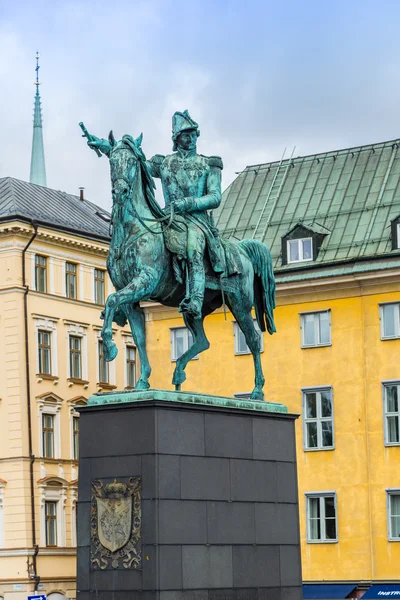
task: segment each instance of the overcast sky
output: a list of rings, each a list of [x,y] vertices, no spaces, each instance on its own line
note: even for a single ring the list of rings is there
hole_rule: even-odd
[[[295,156],[392,139],[400,137],[400,45],[399,40],[400,2],[387,0],[272,0],[109,0],[105,1],[65,0],[0,0],[0,58],[1,104],[0,175],[29,180],[36,49],[40,50],[40,74],[48,187],[75,193],[84,185],[86,197],[104,207],[111,208],[108,159],[99,159],[80,136],[78,122],[83,120],[90,132],[105,138],[111,128],[119,140],[123,134],[144,135],[143,148],[147,156],[171,153],[171,117],[174,111],[187,108],[200,125],[199,153],[223,156],[225,188],[246,165],[280,159],[285,146],[289,154],[296,145]]]

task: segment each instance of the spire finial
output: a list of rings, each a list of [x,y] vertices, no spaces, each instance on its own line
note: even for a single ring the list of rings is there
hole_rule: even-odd
[[[39,79],[39,71],[40,67],[39,62],[40,55],[38,51],[36,53],[36,69],[35,67],[36,75],[36,79],[35,84],[37,87],[37,94],[38,92],[38,88],[40,84]]]

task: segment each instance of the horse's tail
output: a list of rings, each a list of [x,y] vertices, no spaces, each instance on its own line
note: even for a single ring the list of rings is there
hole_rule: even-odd
[[[276,333],[276,328],[274,320],[275,296],[276,288],[270,251],[264,244],[259,241],[251,239],[246,239],[238,242],[238,244],[246,253],[250,259],[253,266],[255,276],[254,281],[254,302],[257,322],[262,332],[267,329],[270,334]]]

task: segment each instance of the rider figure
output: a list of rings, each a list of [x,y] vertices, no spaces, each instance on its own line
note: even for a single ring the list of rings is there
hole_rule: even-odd
[[[201,317],[205,288],[205,278],[204,255],[207,248],[212,270],[219,276],[224,272],[224,264],[218,234],[208,210],[217,208],[221,201],[221,173],[223,166],[221,158],[216,156],[206,157],[196,153],[197,138],[200,134],[198,126],[186,110],[182,112],[176,112],[172,118],[172,126],[173,154],[167,156],[155,155],[148,163],[153,176],[161,179],[167,214],[173,205],[174,213],[183,215],[187,225],[187,255],[189,286],[189,294],[181,303],[179,311],[190,313],[196,317]]]
[[[216,227],[208,210],[217,208],[221,201],[221,173],[223,166],[221,158],[216,156],[207,157],[196,153],[197,138],[200,134],[198,125],[186,111],[174,113],[172,120],[173,154],[166,156],[156,155],[147,163],[152,176],[161,179],[165,203],[165,212],[170,213],[172,204],[174,212],[183,216],[187,226],[187,256],[189,287],[189,293],[180,304],[179,311],[189,313],[198,318],[201,317],[205,288],[205,274],[204,259],[206,248],[212,269],[219,278],[224,272],[224,258]],[[111,143],[106,140],[92,136],[87,145],[98,148],[108,156],[112,148]]]

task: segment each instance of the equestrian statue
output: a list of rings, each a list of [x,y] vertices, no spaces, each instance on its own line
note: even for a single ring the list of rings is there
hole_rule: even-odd
[[[261,340],[254,323],[252,312],[253,307],[260,330],[274,333],[275,283],[270,252],[264,244],[252,239],[232,242],[221,238],[213,220],[212,211],[221,204],[221,174],[223,166],[221,158],[216,156],[207,157],[197,153],[197,139],[200,134],[198,125],[186,111],[174,113],[172,120],[173,153],[167,156],[157,155],[147,161],[141,146],[142,134],[136,139],[126,134],[117,142],[111,130],[108,140],[89,134],[84,125],[79,123],[90,146],[99,155],[109,157],[112,189],[111,240],[107,261],[107,269],[116,291],[108,296],[102,316],[104,320],[102,335],[105,361],[113,361],[118,351],[112,339],[112,321],[122,326],[129,322],[140,359],[140,376],[134,389],[148,389],[151,370],[146,350],[145,322],[141,301],[152,300],[166,306],[178,308],[193,338],[193,345],[177,359],[172,382],[178,391],[186,378],[185,369],[188,362],[210,346],[203,327],[204,318],[224,304],[229,308],[242,332],[253,356],[255,369],[255,386],[250,398],[263,401],[264,379],[260,357]],[[154,178],[160,178],[166,207],[161,208],[154,196]]]

